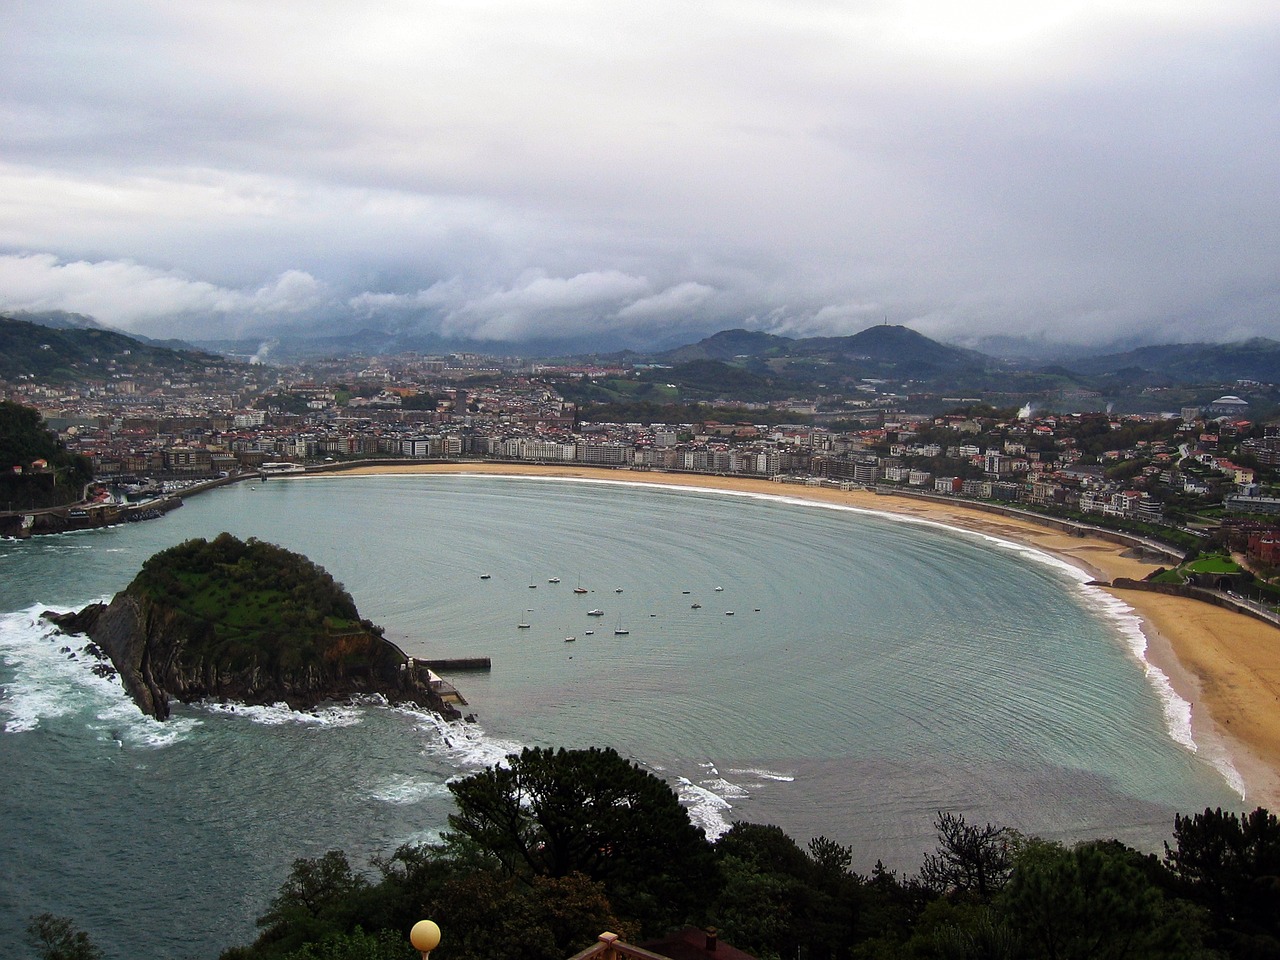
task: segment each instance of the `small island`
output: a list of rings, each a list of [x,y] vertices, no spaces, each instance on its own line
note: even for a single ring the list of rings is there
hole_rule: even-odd
[[[286,703],[298,711],[360,695],[380,695],[394,703],[411,702],[457,720],[459,711],[443,699],[430,673],[383,636],[383,629],[360,616],[351,595],[328,572],[304,556],[252,538],[245,542],[225,532],[211,541],[196,538],[151,556],[131,583],[107,604],[93,604],[78,612],[45,615],[66,632],[87,635],[93,642],[89,651],[109,661],[140,710],[160,720],[168,718],[171,698],[186,703],[209,699],[254,704]]]

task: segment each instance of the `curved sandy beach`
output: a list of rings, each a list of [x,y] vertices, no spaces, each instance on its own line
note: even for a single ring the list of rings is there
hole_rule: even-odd
[[[1147,592],[1108,590],[1139,614],[1148,643],[1147,660],[1167,676],[1176,692],[1192,706],[1192,733],[1201,750],[1225,750],[1244,783],[1245,795],[1242,806],[1280,808],[1280,629],[1245,615],[1193,600]],[[415,464],[351,467],[334,476],[411,473],[492,474],[571,478],[703,488],[821,501],[886,513],[913,516],[1027,545],[1066,560],[1102,582],[1124,577],[1141,579],[1158,565],[1106,540],[1073,536],[1030,521],[967,508],[964,504],[791,484],[784,486],[764,480],[721,476],[621,471],[570,466],[543,466],[515,463],[479,462],[456,464]]]

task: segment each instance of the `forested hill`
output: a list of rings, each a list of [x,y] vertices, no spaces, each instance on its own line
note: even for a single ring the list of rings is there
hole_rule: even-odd
[[[46,428],[37,410],[9,401],[0,401],[0,509],[14,509],[58,506],[76,501],[81,497],[84,485],[92,479],[92,465],[86,458],[68,452],[58,438]]]
[[[1112,374],[1127,370],[1137,370],[1156,374],[1171,382],[1189,383],[1204,382],[1228,382],[1234,380],[1249,379],[1267,383],[1280,382],[1280,341],[1266,338],[1254,338],[1250,340],[1222,344],[1198,343],[1149,346],[1118,354],[1078,359],[1067,364],[1073,371],[1090,376]]]
[[[864,376],[891,373],[896,376],[929,376],[947,373],[983,371],[1001,367],[1001,362],[978,352],[944,344],[901,325],[878,325],[846,337],[821,337],[797,339],[744,330],[723,331],[696,343],[657,355],[661,360],[678,364],[701,360],[714,360],[743,362],[752,360],[770,363],[776,368],[779,361],[820,363],[853,370]]]
[[[230,362],[221,357],[196,351],[176,350],[147,343],[112,330],[92,328],[72,328],[60,329],[0,316],[0,379],[17,380],[24,377],[50,383],[66,383],[145,371],[149,373],[198,371],[209,365],[227,366]]]

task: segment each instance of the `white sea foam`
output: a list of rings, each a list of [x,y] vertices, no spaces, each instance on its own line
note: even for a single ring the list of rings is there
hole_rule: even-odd
[[[748,791],[743,787],[727,780],[722,777],[704,780],[698,784],[703,788],[713,793],[726,802],[731,799],[742,799],[749,796]]]
[[[709,839],[716,840],[731,828],[727,813],[733,808],[729,802],[709,788],[696,784],[683,777],[677,780],[676,792],[681,802],[686,808],[692,822],[703,830]]]
[[[734,768],[730,770],[731,774],[742,776],[748,775],[757,777],[761,779],[783,782],[794,782],[795,778],[793,775],[755,768]]]
[[[6,733],[30,732],[56,719],[83,715],[85,728],[97,732],[102,739],[109,739],[131,747],[164,747],[181,740],[198,722],[184,717],[162,723],[143,714],[128,696],[117,679],[99,676],[92,670],[100,661],[85,652],[86,638],[62,634],[54,625],[40,617],[47,608],[41,604],[0,616],[0,659],[13,672],[0,695],[0,730]],[[75,658],[63,650],[69,647]]]
[[[521,752],[524,745],[518,742],[490,736],[478,723],[463,721],[450,721],[433,712],[401,706],[396,709],[418,719],[418,729],[430,735],[424,747],[428,754],[436,756],[457,767],[469,770],[487,768],[503,763],[508,755]]]
[[[403,777],[385,783],[371,792],[372,798],[387,803],[397,805],[406,805],[415,804],[429,799],[448,795],[448,788],[444,783],[419,780]]]
[[[293,710],[287,703],[279,702],[268,705],[247,705],[242,703],[205,701],[197,705],[199,709],[220,715],[241,717],[251,722],[265,726],[279,726],[289,724],[297,724],[328,727],[346,727],[361,723],[360,703],[338,704],[311,710]]]
[[[428,828],[411,833],[403,842],[411,846],[436,845],[442,842],[444,834],[441,830]]]

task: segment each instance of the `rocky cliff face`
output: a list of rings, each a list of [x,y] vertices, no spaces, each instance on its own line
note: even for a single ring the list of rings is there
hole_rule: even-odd
[[[361,694],[380,694],[391,702],[411,702],[456,719],[459,712],[430,689],[425,669],[417,668],[395,645],[371,630],[350,631],[330,636],[315,656],[304,662],[284,662],[267,646],[246,658],[242,652],[233,660],[195,651],[209,646],[190,642],[202,626],[180,612],[158,605],[146,595],[125,590],[107,604],[93,604],[76,613],[46,615],[68,633],[87,634],[112,663],[128,693],[144,712],[161,720],[168,718],[171,698],[186,703],[208,699],[258,704],[284,702],[294,709],[309,709],[325,701],[342,701]]]

